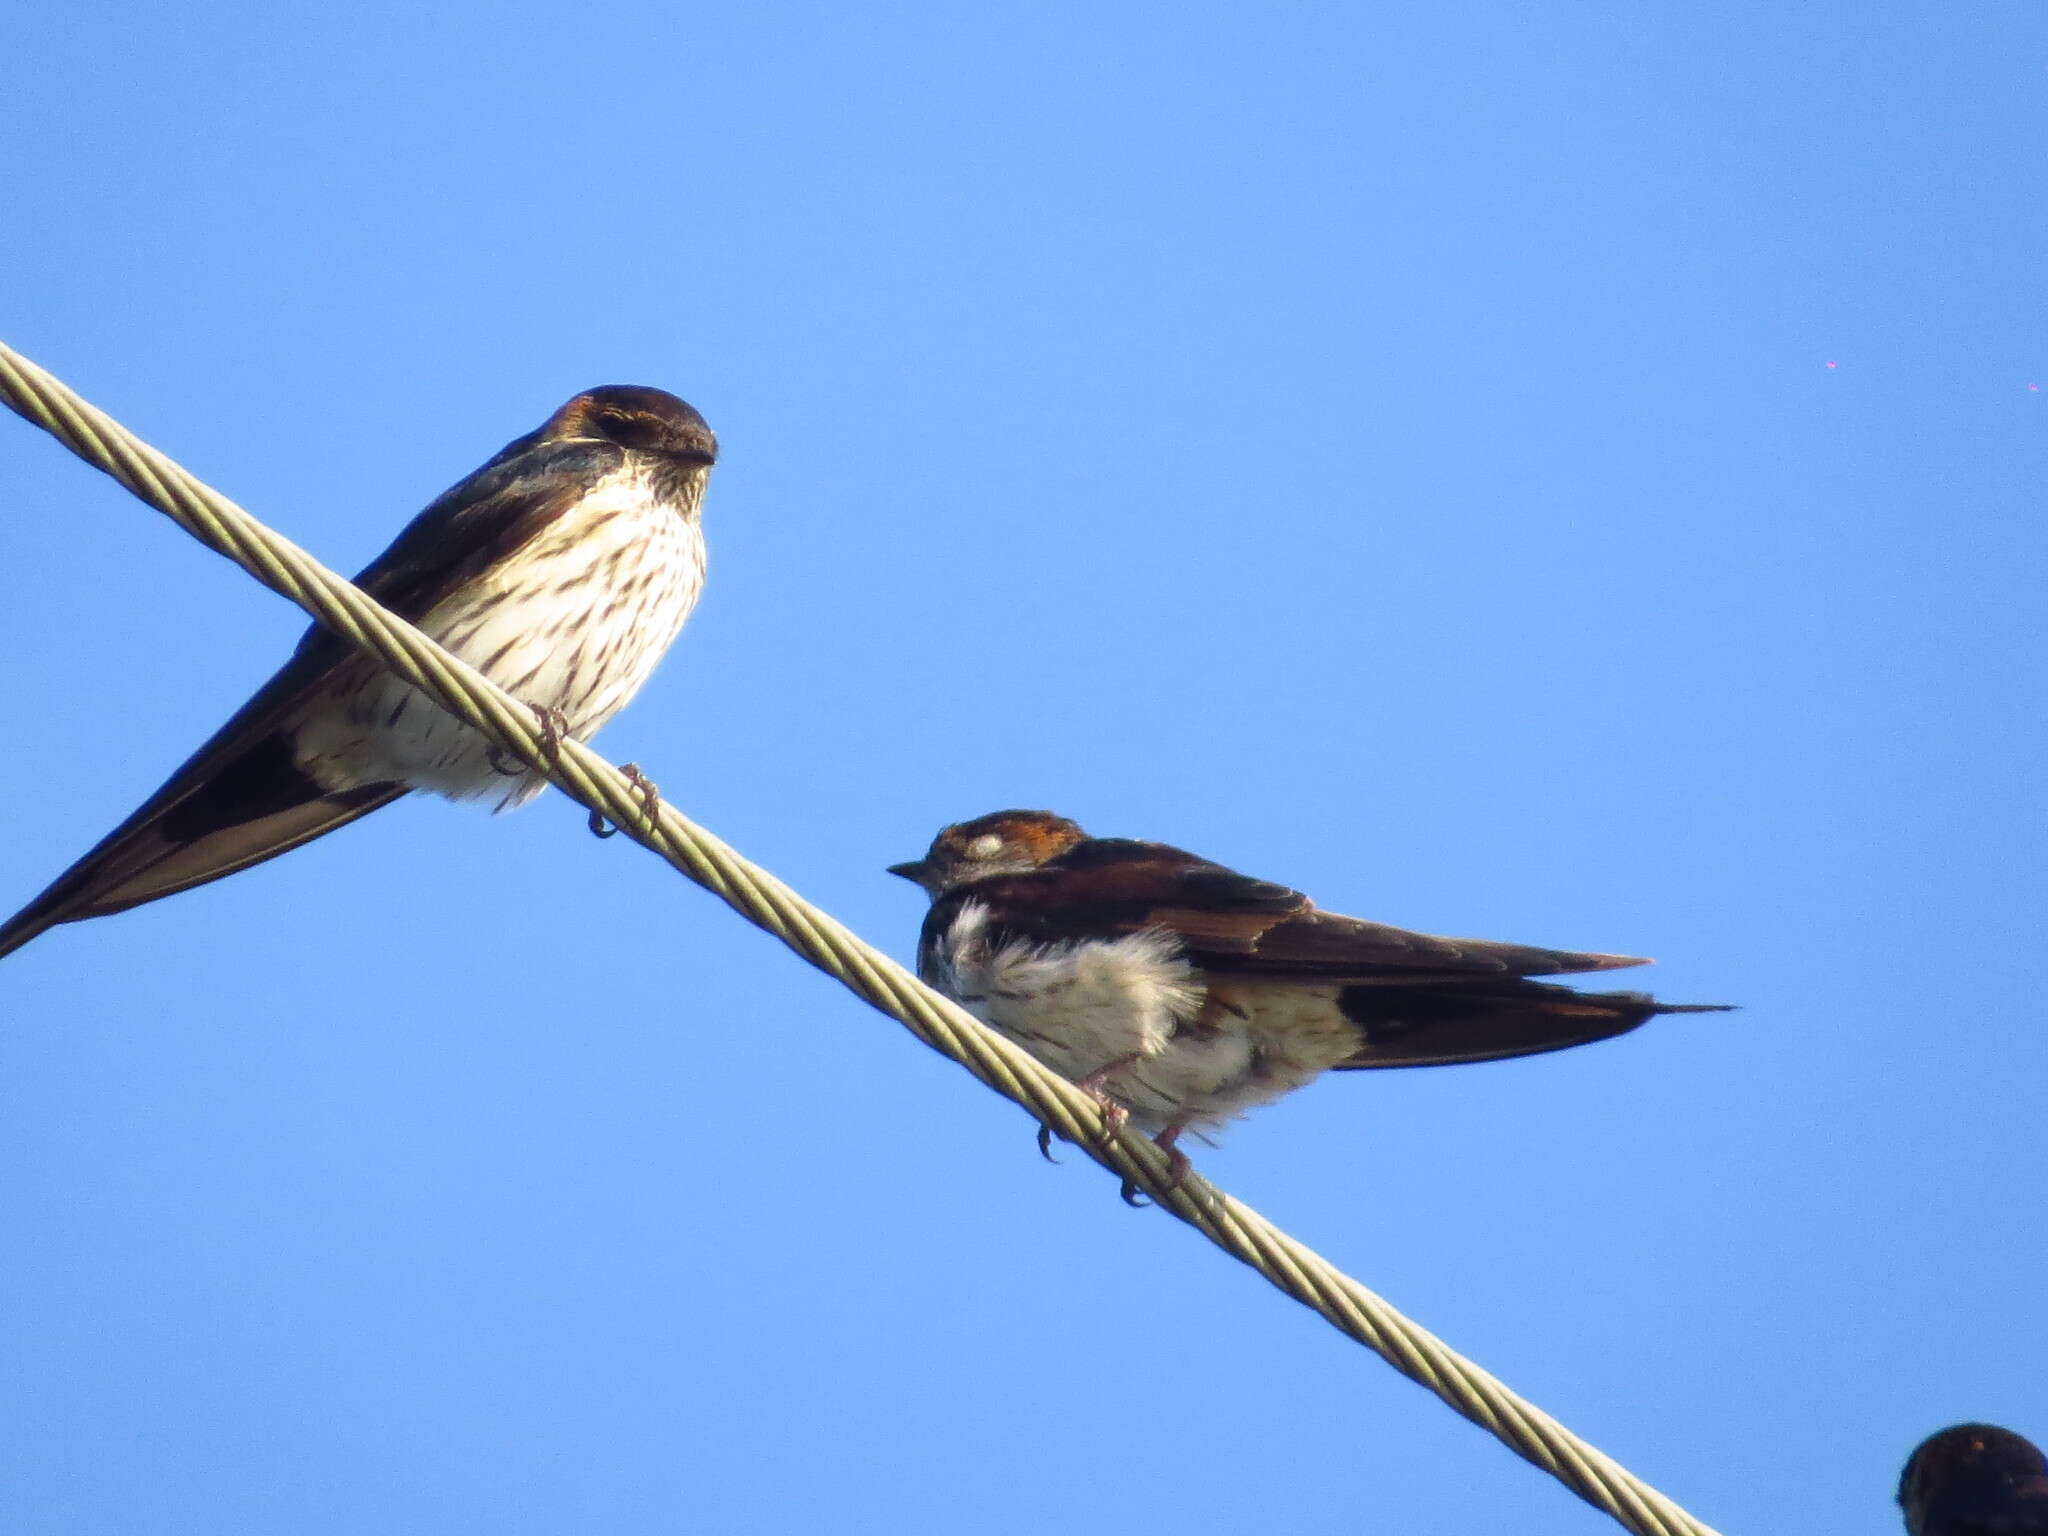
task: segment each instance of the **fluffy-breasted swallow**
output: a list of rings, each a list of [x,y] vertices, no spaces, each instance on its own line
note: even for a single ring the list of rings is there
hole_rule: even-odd
[[[685,402],[654,388],[609,385],[578,395],[425,508],[355,580],[360,587],[571,735],[587,738],[638,693],[698,600],[706,562],[698,514],[717,444],[703,418]],[[132,816],[0,929],[0,956],[54,925],[114,913],[231,874],[303,844],[418,789],[457,799],[495,796],[501,811],[534,797],[546,780],[506,764],[485,738],[350,645],[315,625],[283,668]]]
[[[1972,1423],[1950,1427],[1921,1442],[1906,1462],[1898,1494],[1909,1536],[2048,1536],[2048,1456],[2019,1434],[1996,1426]]]
[[[1665,1005],[1641,993],[1585,993],[1526,977],[1633,967],[1642,959],[1426,935],[1320,910],[1304,895],[1159,843],[1088,837],[1077,824],[1047,812],[1011,810],[946,827],[923,859],[889,868],[932,896],[917,954],[920,976],[1051,1068],[1128,1116],[1184,1165],[1173,1143],[1189,1129],[1202,1134],[1306,1084],[1325,1071],[1478,1062],[1547,1052],[1617,1036],[1662,1013],[1720,1011],[1720,1005]]]

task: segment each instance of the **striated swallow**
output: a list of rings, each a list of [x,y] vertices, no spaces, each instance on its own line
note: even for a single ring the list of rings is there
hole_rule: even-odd
[[[2014,1432],[1992,1425],[1972,1423],[1950,1427],[1926,1439],[1913,1451],[1904,1468],[1898,1494],[1909,1536],[2048,1536],[2048,1458],[2033,1444]]]
[[[552,729],[587,738],[636,695],[674,639],[697,600],[706,567],[699,513],[717,442],[701,416],[686,403],[656,388],[610,385],[578,395],[425,508],[355,580],[360,587],[536,710]],[[487,739],[346,643],[315,625],[280,671],[137,811],[0,929],[1,956],[56,924],[114,913],[231,874],[303,844],[418,789],[457,799],[495,797],[500,811],[532,799],[546,781],[496,755]]]
[[[1525,978],[1647,964],[1636,958],[1431,936],[1320,910],[1304,895],[1159,843],[1088,837],[1077,824],[1047,812],[1011,810],[946,827],[923,859],[889,868],[931,895],[917,954],[920,975],[1053,1070],[1094,1094],[1115,1120],[1127,1116],[1185,1168],[1174,1142],[1186,1132],[1208,1133],[1328,1071],[1479,1062],[1547,1052],[1621,1035],[1660,1013],[1722,1011],[1720,1005],[1665,1005],[1640,992],[1586,993]]]

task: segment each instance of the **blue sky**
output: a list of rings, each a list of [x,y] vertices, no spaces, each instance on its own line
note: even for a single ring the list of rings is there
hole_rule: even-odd
[[[682,393],[720,430],[707,599],[665,669],[598,745],[876,942],[908,956],[917,894],[881,873],[950,820],[1017,803],[1192,847],[1356,913],[1435,931],[1658,955],[1661,995],[1745,1005],[1537,1061],[1328,1080],[1243,1124],[1201,1167],[1730,1536],[1892,1530],[1896,1469],[1923,1433],[1968,1417],[2048,1436],[2040,1020],[2044,323],[2040,184],[2048,31],[2033,6],[901,6],[299,8],[51,7],[10,21],[0,334],[332,565],[354,570],[430,497],[581,387],[639,381]],[[507,818],[412,801],[258,871],[128,915],[53,932],[0,966],[1,1525],[22,1533],[1040,1532],[1077,1518],[1111,1529],[1595,1533],[1610,1523],[1083,1162],[1043,1166],[1023,1117],[554,795]],[[0,425],[0,652],[12,658],[0,906],[22,902],[138,802],[282,658],[300,617],[25,425]]]

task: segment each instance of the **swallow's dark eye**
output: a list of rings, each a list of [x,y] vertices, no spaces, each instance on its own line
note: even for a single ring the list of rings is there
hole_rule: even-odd
[[[644,416],[626,413],[607,413],[599,418],[599,430],[610,440],[628,448],[653,449],[663,445],[662,423]]]

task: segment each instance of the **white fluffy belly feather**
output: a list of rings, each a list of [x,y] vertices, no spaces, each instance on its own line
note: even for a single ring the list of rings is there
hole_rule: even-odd
[[[1048,1067],[1073,1081],[1101,1074],[1104,1093],[1129,1111],[1136,1126],[1154,1132],[1176,1125],[1211,1132],[1245,1112],[1302,1086],[1355,1052],[1363,1036],[1338,1005],[1342,984],[1207,976],[1187,961],[1173,935],[1152,930],[1111,940],[990,944],[986,908],[969,903],[942,936],[927,978]]]
[[[1179,1024],[1201,1010],[1202,988],[1171,936],[1146,932],[1115,940],[1033,944],[1016,940],[992,946],[986,936],[987,909],[972,902],[964,907],[939,944],[938,985],[976,1016],[1025,1049],[1051,1069],[1071,1079],[1084,1079],[1125,1058],[1157,1054]]]

